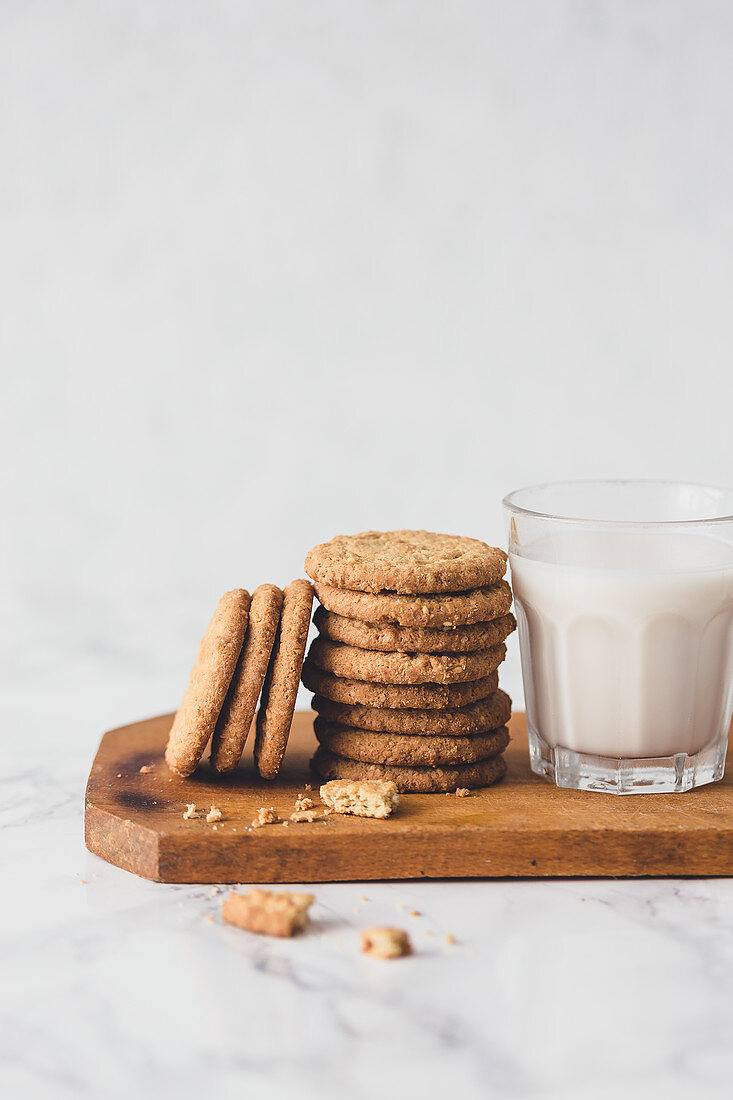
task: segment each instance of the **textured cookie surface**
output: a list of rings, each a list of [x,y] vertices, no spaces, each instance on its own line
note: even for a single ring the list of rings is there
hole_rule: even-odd
[[[413,767],[383,765],[349,760],[332,753],[320,745],[311,761],[311,768],[323,778],[329,780],[336,778],[351,779],[391,779],[402,792],[426,793],[444,791],[453,791],[459,788],[474,788],[488,786],[502,778],[506,771],[506,764],[501,754],[484,761],[459,766]]]
[[[381,732],[365,731],[342,725],[328,723],[319,717],[315,719],[314,728],[318,741],[332,753],[348,759],[378,764],[411,766],[460,765],[484,760],[504,751],[509,741],[509,730],[505,726],[493,731],[462,736],[448,736],[430,735],[418,736]]]
[[[257,587],[252,594],[247,631],[235,672],[215,728],[212,744],[211,763],[214,769],[220,772],[228,772],[236,767],[241,757],[264,681],[280,618],[283,596],[282,592],[276,585],[264,584]]]
[[[170,768],[183,776],[189,776],[197,766],[212,735],[234,673],[246,633],[250,595],[244,589],[235,589],[222,596],[202,640],[181,705],[176,713],[169,736],[165,757]]]
[[[461,707],[492,694],[498,687],[498,674],[494,672],[482,679],[447,685],[430,684],[416,685],[394,685],[382,683],[371,683],[351,678],[335,676],[320,669],[308,658],[304,664],[302,680],[307,689],[336,702],[351,704],[363,704],[368,707],[387,708],[428,708]]]
[[[393,653],[366,650],[332,641],[321,636],[313,640],[309,653],[309,659],[323,670],[338,676],[388,684],[450,684],[484,678],[496,669],[505,657],[506,647],[502,644],[479,652],[456,654]]]
[[[517,628],[513,614],[508,614],[489,622],[445,629],[403,627],[393,624],[375,624],[348,618],[326,610],[321,606],[315,611],[314,622],[320,633],[330,640],[368,650],[391,652],[446,653],[455,652],[473,652],[487,649],[503,642]]]
[[[320,695],[313,696],[312,707],[326,721],[360,729],[418,736],[425,735],[460,736],[491,731],[507,723],[511,714],[511,699],[505,692],[498,690],[486,697],[464,707],[451,707],[431,709],[402,709],[371,707],[360,704],[350,704],[335,702]]]
[[[369,531],[349,536],[338,536],[313,548],[306,557],[305,570],[314,580],[338,587],[376,593],[386,590],[404,594],[454,592],[496,583],[505,574],[507,557],[504,551],[473,538],[422,531],[398,530],[385,532]]]
[[[373,623],[392,623],[407,627],[441,629],[486,622],[504,615],[510,610],[512,599],[511,587],[504,579],[491,586],[478,588],[463,593],[415,596],[386,593],[366,593],[336,587],[316,581],[314,586],[320,603],[328,610],[346,617]]]
[[[257,719],[254,754],[256,767],[262,778],[273,778],[277,775],[288,740],[302,668],[313,603],[313,588],[309,582],[299,578],[284,588],[280,622],[262,693]]]

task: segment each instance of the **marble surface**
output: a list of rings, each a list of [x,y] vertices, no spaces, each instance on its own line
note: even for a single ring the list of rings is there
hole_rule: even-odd
[[[113,655],[79,657],[73,650],[48,671],[49,691],[34,699],[20,671],[2,695],[2,727],[17,734],[6,741],[0,822],[6,890],[0,913],[0,1093],[6,1098],[126,1097],[373,1097],[387,1073],[394,1095],[530,1098],[728,1097],[733,1065],[733,882],[723,880],[422,882],[316,885],[313,928],[293,942],[254,937],[220,923],[220,895],[209,886],[165,886],[140,880],[85,852],[82,840],[83,787],[99,734],[106,727],[170,707],[175,696],[160,700],[166,678],[132,673]],[[375,921],[407,927],[417,952],[409,959],[382,963],[359,954],[359,930]]]

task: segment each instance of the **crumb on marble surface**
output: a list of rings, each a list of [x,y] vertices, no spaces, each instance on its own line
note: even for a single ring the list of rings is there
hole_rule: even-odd
[[[363,953],[382,959],[388,959],[406,956],[412,954],[412,947],[407,933],[401,929],[390,927],[375,927],[362,930],[361,937],[361,949]]]
[[[279,937],[291,937],[304,929],[308,921],[308,911],[315,899],[314,895],[287,891],[275,892],[254,887],[245,894],[239,894],[233,889],[223,903],[222,916],[225,921],[245,930],[261,934]]]

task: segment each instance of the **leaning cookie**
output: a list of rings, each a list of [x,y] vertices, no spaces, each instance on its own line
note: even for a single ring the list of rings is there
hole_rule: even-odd
[[[379,731],[412,736],[434,735],[447,736],[462,736],[494,730],[508,722],[511,714],[511,699],[504,691],[497,690],[484,699],[480,699],[466,706],[429,709],[410,708],[372,707],[361,704],[339,703],[319,695],[314,695],[311,706],[325,721],[363,730]]]
[[[245,640],[227,696],[216,724],[212,742],[211,763],[215,770],[222,773],[233,770],[239,762],[252,722],[267,670],[279,622],[283,598],[282,591],[274,584],[262,584],[253,591],[249,615],[249,622]]]
[[[242,647],[247,627],[250,596],[246,590],[236,588],[222,596],[201,643],[182,702],[172,724],[165,755],[166,762],[171,769],[185,777],[195,770],[212,735],[234,673]]]
[[[309,659],[320,668],[335,675],[370,682],[393,684],[451,684],[484,678],[497,669],[506,656],[506,645],[500,644],[487,650],[460,654],[390,653],[366,650],[336,642],[320,636],[314,639],[309,651]]]
[[[398,530],[386,532],[368,531],[350,536],[336,536],[328,542],[314,547],[306,557],[305,570],[315,581],[342,588],[375,593],[386,590],[404,594],[454,592],[495,584],[506,572],[507,554],[503,551],[476,539],[424,531]]]
[[[379,779],[392,780],[400,791],[422,793],[453,791],[462,788],[477,788],[491,785],[501,779],[507,770],[503,756],[499,755],[480,762],[458,766],[432,767],[416,767],[381,765],[350,760],[339,756],[319,746],[311,761],[311,768],[326,781],[336,778],[351,779]]]
[[[425,708],[429,709],[462,707],[492,694],[498,687],[498,676],[495,671],[483,679],[452,684],[395,685],[382,683],[370,683],[365,681],[333,675],[320,669],[308,658],[303,665],[302,682],[307,689],[334,701],[349,704],[362,704],[369,707],[386,708]]]
[[[368,593],[340,588],[316,581],[314,585],[318,599],[325,609],[345,617],[377,624],[392,623],[406,627],[448,629],[454,627],[488,622],[506,614],[511,609],[512,593],[509,584],[503,579],[493,585],[453,594],[400,595],[386,592]]]
[[[310,582],[299,578],[284,588],[282,611],[277,635],[267,673],[257,716],[254,756],[257,769],[262,778],[270,779],[277,775],[288,740],[300,679],[311,616],[314,592]]]
[[[329,723],[317,717],[313,727],[319,743],[333,754],[352,760],[395,766],[435,766],[468,764],[484,760],[503,752],[509,742],[509,730],[504,727],[485,733],[478,733],[465,736],[404,735],[385,732],[363,731],[352,727]]]
[[[503,642],[516,628],[516,621],[511,613],[489,622],[445,629],[404,627],[387,623],[372,623],[339,615],[320,606],[315,612],[314,623],[321,634],[331,640],[366,650],[392,652],[433,653],[472,652],[488,649]]]

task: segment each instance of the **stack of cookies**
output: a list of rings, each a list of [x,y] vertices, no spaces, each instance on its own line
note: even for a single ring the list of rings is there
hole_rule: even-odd
[[[272,779],[278,774],[290,731],[311,617],[314,590],[308,580],[298,578],[282,590],[271,583],[258,586],[251,596],[245,589],[235,589],[222,596],[202,640],[184,697],[171,726],[165,757],[170,768],[184,777],[193,773],[211,741],[211,765],[216,772],[231,772],[239,763],[259,700],[254,751],[255,766],[261,778]]]
[[[324,778],[391,778],[402,791],[449,791],[486,786],[500,779],[506,770],[502,754],[507,745],[511,700],[498,687],[498,667],[506,656],[505,638],[517,627],[510,609],[512,598],[505,576],[506,553],[477,540],[418,531],[371,532],[353,536],[340,536],[311,550],[304,563],[320,602],[314,620],[319,632],[311,647],[303,669],[303,683],[314,695],[315,729],[319,744],[311,765]]]

